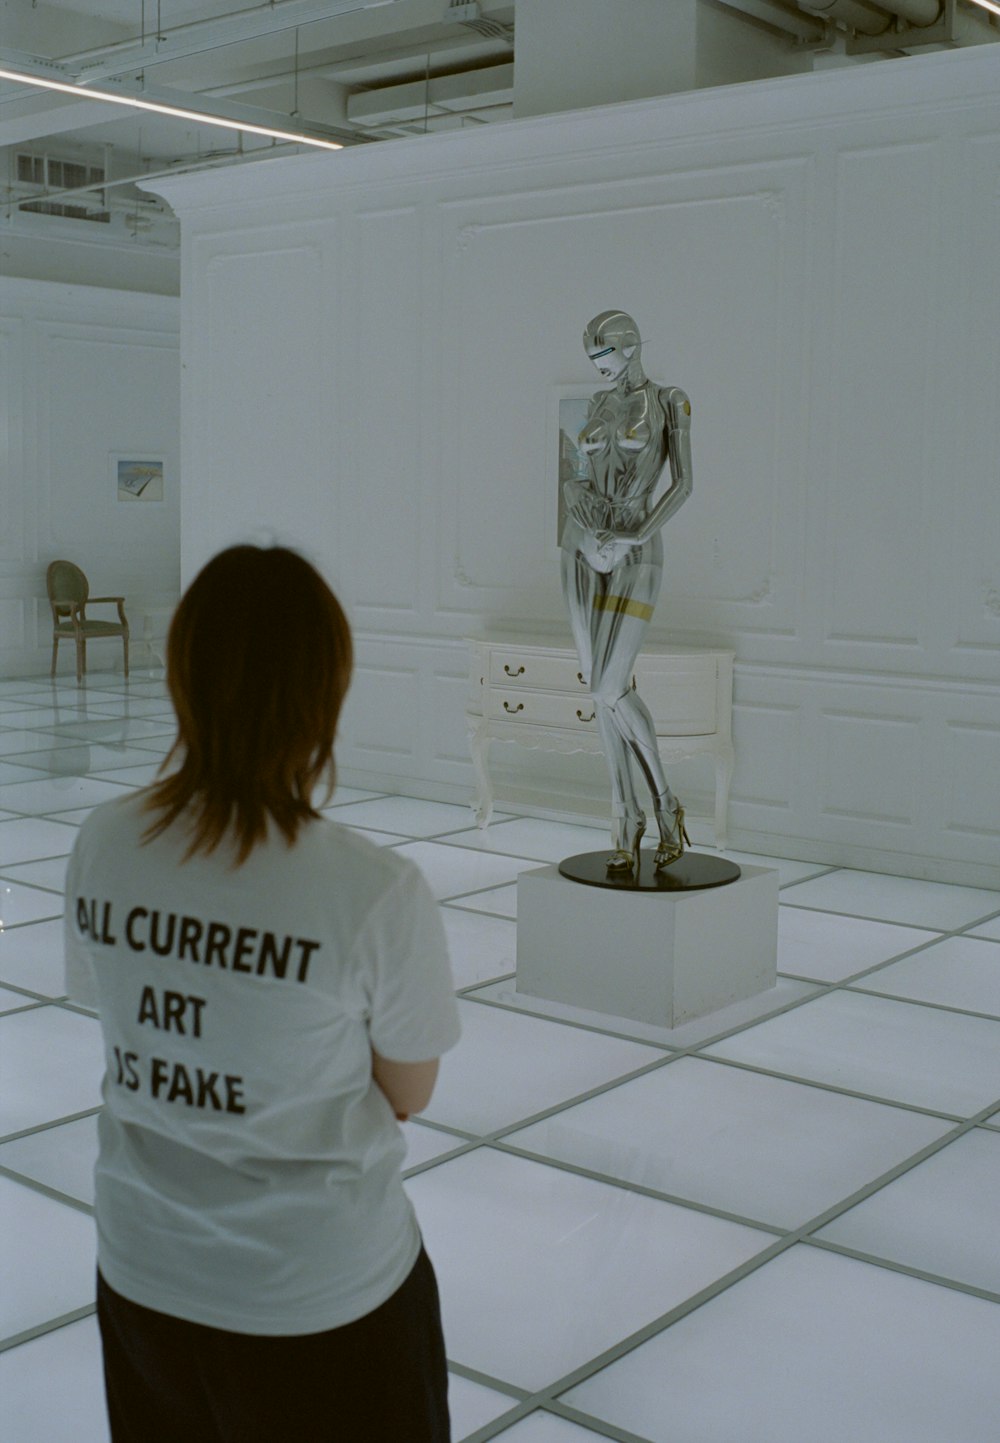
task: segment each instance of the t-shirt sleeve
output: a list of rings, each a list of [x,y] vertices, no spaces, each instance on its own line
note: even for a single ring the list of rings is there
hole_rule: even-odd
[[[85,947],[77,919],[78,904],[85,900],[79,896],[79,883],[82,847],[85,843],[82,834],[77,837],[69,862],[66,877],[64,919],[64,968],[65,988],[70,1000],[92,1009],[97,1006],[97,988],[91,960]]]
[[[416,1062],[434,1059],[455,1045],[461,1032],[444,930],[436,902],[421,874],[409,866],[374,908],[367,921],[360,940],[370,981],[370,1040],[376,1052],[391,1061]]]

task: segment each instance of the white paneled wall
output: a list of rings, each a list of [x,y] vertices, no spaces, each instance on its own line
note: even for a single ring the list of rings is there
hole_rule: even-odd
[[[124,594],[134,635],[133,657],[141,663],[144,614],[148,609],[154,634],[162,636],[168,611],[179,591],[179,304],[175,298],[0,277],[0,675],[17,676],[48,669],[51,653],[51,618],[45,590],[45,570],[50,560],[63,556],[83,566],[97,595]],[[112,462],[114,454],[165,459],[163,502],[118,502]],[[96,641],[88,647],[88,667],[121,666],[120,641]],[[72,647],[60,647],[60,669],[72,669]]]
[[[183,569],[188,576],[209,553],[254,529],[303,546],[340,588],[357,631],[359,664],[339,751],[344,774],[385,787],[455,796],[472,793],[464,742],[464,636],[511,625],[569,639],[557,574],[555,414],[559,397],[597,388],[580,346],[584,322],[607,306],[629,309],[642,325],[648,373],[685,389],[693,400],[694,496],[667,528],[664,585],[650,639],[734,646],[737,652],[733,842],[838,863],[1000,886],[1000,292],[994,279],[1000,215],[1000,55],[985,48],[689,94],[178,179],[162,188],[183,219]],[[540,804],[604,808],[601,763],[496,749],[503,766],[536,780]]]

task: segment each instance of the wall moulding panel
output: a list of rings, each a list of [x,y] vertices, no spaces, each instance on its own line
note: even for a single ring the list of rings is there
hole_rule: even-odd
[[[1000,207],[1000,55],[980,48],[698,92],[162,181],[160,189],[181,217],[183,251],[184,571],[253,528],[302,546],[339,588],[358,632],[360,672],[345,716],[341,768],[376,785],[454,796],[473,791],[462,739],[464,637],[512,626],[568,642],[553,521],[558,476],[551,417],[560,397],[599,389],[579,343],[584,322],[608,305],[631,309],[642,326],[650,375],[684,387],[693,399],[694,495],[666,530],[664,586],[649,639],[736,649],[736,754],[730,825],[734,840],[813,859],[1000,886],[982,774],[1000,775],[997,723],[1000,590],[995,536],[1000,533],[1000,295],[992,281]],[[561,786],[604,808],[597,772]]]
[[[922,625],[934,612],[921,604],[929,586],[940,602],[943,576],[930,565],[950,496],[937,485],[947,460],[941,422],[941,383],[934,360],[933,337],[939,332],[941,289],[934,280],[942,272],[941,145],[925,143],[847,150],[838,155],[834,287],[839,298],[833,336],[832,392],[835,418],[827,460],[828,480],[823,488],[825,532],[854,536],[830,572],[826,631],[830,643],[873,643],[890,652],[927,646]],[[899,201],[885,214],[879,203],[884,187],[896,185]],[[907,477],[907,485],[885,486],[886,475]],[[851,518],[864,518],[862,526],[850,527]],[[880,225],[871,226],[874,212],[880,211]]]
[[[746,624],[758,632],[794,638],[802,506],[795,483],[804,466],[801,314],[788,299],[805,291],[803,246],[791,246],[796,260],[785,263],[787,230],[801,234],[808,190],[808,164],[799,161],[669,176],[580,186],[442,206],[446,332],[461,337],[457,371],[477,378],[484,391],[509,397],[504,408],[461,407],[444,435],[443,470],[454,490],[442,486],[441,509],[451,565],[440,568],[440,611],[499,610],[526,617],[551,614],[555,538],[551,520],[556,456],[547,425],[555,357],[556,379],[597,387],[580,364],[582,326],[595,311],[617,304],[643,317],[645,364],[659,381],[683,385],[692,398],[697,495],[665,533],[668,555],[663,595],[671,626]],[[511,414],[520,416],[519,449],[532,464],[511,466]],[[521,278],[514,294],[498,290],[491,281],[506,265]],[[622,266],[623,235],[630,264]],[[655,290],[644,278],[657,274]]]
[[[121,591],[140,636],[144,607],[173,605],[179,589],[179,303],[174,297],[6,277],[0,279],[0,462],[0,491],[4,520],[0,535],[0,672],[8,677],[47,673],[51,655],[51,619],[45,591],[45,569],[50,560],[64,555],[84,566],[98,595]],[[162,505],[118,504],[111,466],[112,453],[164,458],[165,491]],[[120,647],[96,642],[92,664],[120,665]]]
[[[424,467],[421,344],[421,306],[413,304],[422,287],[421,214],[414,206],[361,212],[352,219],[352,270],[358,282],[343,299],[350,308],[343,333],[353,356],[357,382],[347,454],[355,458],[347,484],[358,493],[358,504],[352,510],[353,595],[359,622],[371,624],[375,612],[383,624],[393,616],[416,614],[421,586],[422,566],[421,516]]]
[[[204,498],[196,526],[188,527],[189,510],[182,517],[182,575],[185,583],[209,556],[237,539],[284,541],[306,547],[318,532],[329,538],[333,528],[334,442],[339,393],[330,375],[336,348],[323,345],[337,333],[327,326],[324,299],[329,293],[324,246],[303,227],[280,225],[254,235],[252,247],[210,240],[204,246],[194,284],[206,329],[196,362],[188,358],[188,336],[182,333],[183,472],[189,487]]]
[[[18,653],[24,650],[27,641],[26,620],[27,602],[22,598],[0,598],[0,651]]]
[[[408,637],[355,632],[355,672],[340,723],[337,748],[338,774],[366,785],[384,786],[386,775],[411,787],[422,781],[446,785],[448,796],[462,796],[469,788],[471,771],[466,742],[464,707],[467,682],[467,657],[464,645],[414,641]]]
[[[846,672],[839,673],[737,665],[733,730],[737,759],[731,808],[734,835],[759,838],[772,834],[817,839],[820,851],[803,855],[848,866],[855,846],[886,859],[890,869],[934,877],[933,865],[922,871],[915,858],[930,854],[946,880],[976,879],[978,886],[1000,884],[1000,815],[996,759],[1000,741],[1000,687]],[[773,748],[754,734],[754,728],[773,727]]]
[[[994,538],[1000,533],[1000,488],[997,484],[997,458],[1000,454],[1000,344],[1000,293],[987,278],[996,271],[996,238],[1000,231],[1000,127],[989,134],[978,135],[966,143],[965,162],[954,175],[951,204],[966,207],[977,222],[964,228],[953,263],[957,278],[962,340],[953,334],[951,349],[940,357],[941,366],[952,368],[960,381],[956,419],[957,442],[948,471],[975,483],[956,487],[942,532],[942,553],[938,562],[952,569],[948,605],[938,620],[941,645],[952,651],[955,665],[1000,675],[1000,551]]]
[[[25,363],[24,354],[24,323],[15,317],[4,314],[0,319],[0,392],[9,402],[0,408],[0,499],[5,523],[0,530],[0,562],[15,563],[24,558],[28,544],[25,528],[26,501],[23,474],[24,429],[26,401],[24,390]]]

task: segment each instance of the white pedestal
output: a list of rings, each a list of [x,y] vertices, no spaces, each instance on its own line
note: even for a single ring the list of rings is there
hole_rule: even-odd
[[[771,869],[744,865],[740,879],[724,886],[673,893],[627,892],[577,883],[561,876],[555,864],[518,875],[517,992],[615,1016],[671,1028],[769,989],[776,983],[778,900],[778,873]]]

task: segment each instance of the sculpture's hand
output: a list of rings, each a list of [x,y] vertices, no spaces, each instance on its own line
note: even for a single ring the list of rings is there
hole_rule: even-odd
[[[613,565],[617,564],[636,543],[635,537],[626,533],[604,529],[600,529],[595,532],[599,549],[599,553],[603,560]]]

